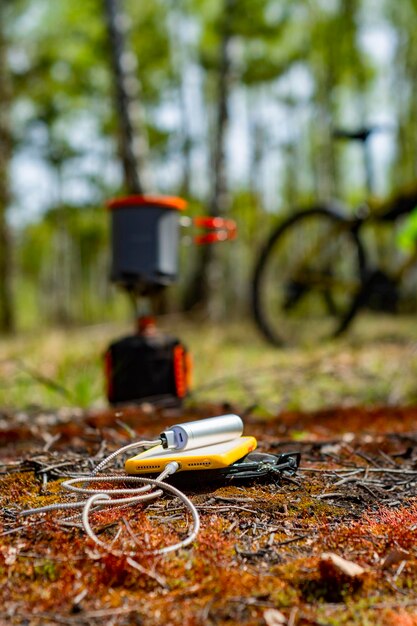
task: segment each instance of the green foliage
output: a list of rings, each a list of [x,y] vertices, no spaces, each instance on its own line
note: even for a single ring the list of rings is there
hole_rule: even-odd
[[[132,22],[130,40],[138,60],[138,71],[142,87],[141,96],[148,105],[157,106],[166,95],[172,87],[173,75],[170,60],[171,51],[167,28],[167,9],[166,4],[160,1],[141,3],[132,1],[126,3],[126,10]]]
[[[79,6],[66,0],[53,4],[40,0],[32,5],[33,19],[27,21],[24,14],[17,15],[12,35],[11,51],[13,68],[13,53],[17,55],[19,62],[14,64],[15,92],[18,99],[29,102],[31,112],[27,120],[27,125],[36,122],[46,124],[50,133],[59,131],[50,126],[65,126],[65,120],[73,124],[78,113],[93,106],[97,117],[100,112],[109,114],[110,107],[104,108],[110,88],[110,80],[106,65],[104,25],[95,0],[88,0]]]
[[[364,196],[359,155],[352,157],[344,145],[335,149],[330,133],[332,125],[356,126],[378,116],[382,74],[394,85],[387,107],[399,118],[395,157],[384,177],[397,187],[416,176],[416,91],[414,87],[417,53],[413,27],[416,13],[416,1],[374,3],[369,0],[341,0],[309,2],[298,0],[194,0],[139,2],[124,0],[129,22],[125,35],[132,54],[129,58],[140,85],[138,96],[145,117],[140,121],[150,148],[150,165],[154,180],[153,191],[164,191],[172,195],[182,188],[196,199],[200,214],[211,192],[213,122],[218,98],[217,81],[220,70],[220,47],[225,28],[229,34],[231,68],[229,123],[234,122],[233,147],[226,136],[227,182],[231,198],[231,214],[238,222],[240,238],[221,253],[226,264],[233,251],[239,261],[240,276],[226,268],[232,307],[245,307],[250,270],[254,262],[254,250],[269,228],[273,215],[295,205],[336,194],[355,200]],[[38,312],[25,314],[28,319],[44,318],[44,303],[35,293],[49,291],[57,301],[63,293],[50,285],[47,268],[64,263],[78,304],[65,305],[72,320],[89,321],[107,304],[104,296],[95,311],[91,286],[106,274],[107,227],[105,213],[89,209],[117,191],[121,178],[117,171],[113,82],[102,1],[88,0],[80,4],[69,1],[19,0],[5,4],[8,56],[13,82],[12,130],[15,154],[43,162],[53,183],[41,216],[21,225],[16,236],[18,270],[16,285],[19,302],[30,299]],[[388,31],[394,54],[392,67],[382,68],[364,43],[366,33]],[[234,175],[237,132],[248,160],[247,177]],[[184,274],[190,276],[198,255],[189,249],[182,251]],[[407,233],[400,236],[402,246],[410,246],[411,221]],[[68,253],[57,252],[65,238]],[[29,295],[20,293],[30,280]],[[17,203],[24,204],[17,188]],[[63,262],[65,254],[77,257]],[[98,291],[105,292],[103,281]]]
[[[28,278],[36,279],[44,265],[53,263],[55,256],[52,243],[59,232],[64,230],[66,235],[76,243],[83,274],[86,275],[97,259],[108,246],[108,216],[103,208],[95,208],[62,207],[48,211],[42,220],[36,223],[28,225],[20,234],[21,244],[19,248],[20,268]]]
[[[397,234],[397,242],[399,247],[406,252],[412,252],[415,250],[417,242],[417,206],[407,217],[404,224],[403,223],[401,229]]]

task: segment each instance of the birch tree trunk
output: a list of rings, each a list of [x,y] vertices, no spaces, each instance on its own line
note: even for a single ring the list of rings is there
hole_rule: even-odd
[[[123,167],[125,188],[129,194],[141,194],[149,184],[149,174],[146,169],[146,164],[148,149],[144,128],[143,112],[139,100],[140,86],[139,81],[135,73],[136,67],[136,60],[133,54],[127,51],[125,36],[128,20],[122,9],[122,0],[104,0],[104,7],[107,24],[109,43],[114,81],[115,98],[119,127],[119,149]]]
[[[214,141],[212,149],[212,189],[209,205],[209,214],[214,217],[227,214],[230,208],[230,197],[227,178],[227,169],[226,142],[229,117],[229,102],[232,80],[232,67],[231,46],[233,42],[233,16],[236,5],[236,0],[224,0],[222,18],[220,28],[219,62],[217,76],[217,85],[216,90],[217,104]],[[221,274],[216,247],[208,245],[202,248],[197,264],[196,270],[185,298],[185,308],[189,310],[195,308],[199,308],[209,313],[213,299]]]
[[[4,5],[0,2],[0,332],[5,334],[13,332],[15,324],[11,282],[12,278],[12,247],[11,238],[7,222],[7,210],[10,200],[9,175],[9,165],[11,157],[12,143],[9,115],[11,96],[10,83],[8,74],[6,53],[7,47],[4,22]]]

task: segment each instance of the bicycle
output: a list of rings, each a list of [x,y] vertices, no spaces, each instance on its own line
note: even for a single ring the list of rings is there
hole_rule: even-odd
[[[333,133],[336,138],[360,142],[363,152],[369,200],[349,212],[334,202],[326,202],[295,212],[276,226],[261,249],[255,267],[252,283],[252,312],[259,330],[270,343],[279,346],[294,343],[305,343],[313,336],[315,340],[340,336],[348,329],[358,312],[366,308],[374,310],[392,312],[398,310],[400,287],[406,275],[417,263],[417,247],[406,254],[401,253],[397,268],[384,268],[381,259],[385,254],[384,250],[373,254],[374,258],[370,261],[370,237],[365,232],[368,225],[389,225],[391,231],[401,217],[409,215],[417,206],[417,187],[410,188],[383,202],[372,199],[373,182],[369,138],[381,127],[365,127],[355,130],[338,130]],[[381,247],[377,240],[375,248]]]

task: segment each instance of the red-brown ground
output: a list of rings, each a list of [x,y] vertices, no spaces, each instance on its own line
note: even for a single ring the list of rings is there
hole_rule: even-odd
[[[252,414],[245,415],[245,433],[257,436],[260,451],[276,453],[297,450],[302,452],[301,469],[295,476],[234,485],[204,482],[200,476],[184,487],[201,514],[202,530],[193,546],[163,557],[145,555],[146,549],[177,541],[185,532],[184,510],[168,497],[147,506],[138,506],[125,515],[138,540],[135,568],[125,558],[99,551],[78,528],[63,529],[54,524],[52,517],[18,519],[20,509],[57,502],[62,498],[58,468],[50,470],[43,482],[41,469],[67,461],[72,470],[88,456],[104,454],[130,441],[133,431],[138,438],[152,438],[170,423],[222,413],[232,407],[205,406],[182,413],[174,410],[156,411],[149,407],[86,414],[69,411],[4,416],[2,438],[1,493],[3,510],[0,549],[0,624],[118,624],[175,625],[235,624],[256,625],[352,624],[417,625],[417,408],[336,409],[314,413],[286,413],[264,422]],[[364,568],[358,576],[336,566],[321,554],[333,553]],[[103,512],[99,520],[105,535],[117,521],[112,514]]]

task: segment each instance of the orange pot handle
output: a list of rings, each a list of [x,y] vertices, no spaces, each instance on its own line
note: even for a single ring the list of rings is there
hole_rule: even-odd
[[[235,221],[231,219],[219,217],[202,216],[198,217],[193,217],[193,225],[208,232],[194,236],[194,242],[198,245],[210,244],[235,239],[237,235],[237,226]]]

